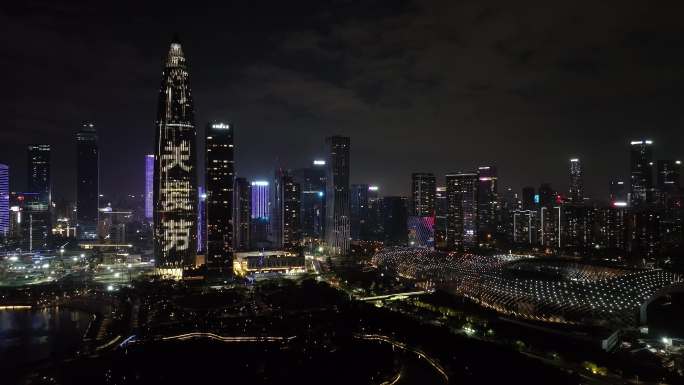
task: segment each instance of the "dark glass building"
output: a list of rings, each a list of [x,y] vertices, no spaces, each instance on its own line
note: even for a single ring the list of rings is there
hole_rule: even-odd
[[[499,203],[498,194],[498,177],[496,167],[492,166],[480,166],[478,170],[477,195],[477,212],[478,234],[480,243],[487,243],[493,241],[495,233],[497,229],[497,216]]]
[[[404,197],[394,196],[386,196],[382,198],[383,206],[384,246],[406,246],[408,241],[407,218],[407,203],[408,199]]]
[[[410,208],[411,212],[411,216],[422,217],[433,217],[435,213],[436,187],[436,179],[434,173],[412,173],[411,190],[411,204]]]
[[[326,179],[326,224],[325,228],[327,245],[330,249],[332,254],[347,255],[350,247],[350,199],[349,182],[350,160],[350,141],[349,137],[333,136],[326,139],[327,166]]]
[[[27,153],[28,155],[28,175],[27,182],[28,191],[39,194],[39,199],[47,208],[51,201],[51,174],[50,170],[51,154],[51,150],[50,145],[43,144],[37,145],[29,145]]]
[[[435,218],[434,237],[435,247],[439,249],[446,249],[447,245],[446,241],[447,239],[447,226],[448,204],[446,189],[444,186],[436,187],[435,211],[436,213]]]
[[[570,201],[577,204],[583,203],[584,195],[581,161],[577,158],[570,159],[569,172],[570,180],[569,191],[569,195]]]
[[[233,203],[234,203],[233,225],[234,233],[233,238],[234,246],[234,250],[243,251],[249,250],[250,244],[251,209],[251,187],[249,182],[244,178],[235,178],[234,193]]]
[[[154,185],[154,234],[155,258],[157,266],[164,269],[189,267],[195,265],[197,244],[197,207],[196,132],[191,89],[187,62],[180,44],[175,38],[170,47],[164,65],[159,95],[158,113],[156,121]]]
[[[460,250],[471,246],[475,244],[477,240],[477,197],[478,173],[465,173],[459,172],[446,175],[446,182],[448,206],[447,217],[447,245],[449,249],[456,250]]]
[[[290,172],[280,169],[276,171],[274,187],[274,194],[271,221],[272,238],[273,246],[277,248],[293,249],[300,245],[301,239],[301,224],[300,220],[301,210],[301,188],[300,184],[295,182]]]
[[[220,122],[215,122],[207,125],[205,133],[205,163],[206,171],[205,178],[207,199],[206,204],[207,236],[207,265],[214,268],[225,268],[232,269],[233,226],[232,228],[233,205],[234,161],[233,125]]]
[[[28,192],[22,194],[25,223],[26,237],[23,238],[29,240],[25,247],[30,251],[46,249],[49,248],[51,227],[52,221],[50,207],[52,195],[51,194],[51,145],[43,144],[28,146]]]
[[[627,192],[626,185],[624,181],[613,180],[609,182],[609,200],[612,205],[623,206],[621,207],[627,206]]]
[[[95,239],[97,236],[97,227],[99,219],[99,161],[98,138],[97,131],[93,123],[84,123],[82,127],[76,134],[77,160],[77,200],[76,204],[77,214],[77,234],[80,239]]]
[[[325,216],[326,162],[323,160],[315,160],[311,167],[296,169],[292,174],[295,181],[301,185],[301,225],[303,237],[320,240],[324,238]]]
[[[369,240],[367,239],[363,239],[363,235],[367,233],[366,227],[368,219],[368,199],[369,185],[365,184],[352,184],[351,187],[350,214],[351,219],[350,230],[352,240]]]
[[[523,187],[522,192],[522,209],[525,210],[533,210],[536,208],[535,197],[535,191],[534,187],[528,187],[530,186],[526,187]]]
[[[652,148],[653,142],[650,140],[636,140],[630,142],[630,205],[633,207],[640,207],[652,202],[653,184],[653,177]]]
[[[681,161],[669,160],[659,160],[657,163],[657,190],[664,195],[676,193],[680,190],[680,177]]]
[[[368,188],[368,206],[366,223],[362,230],[361,238],[364,240],[375,241],[382,241],[384,238],[383,208],[382,199],[379,195],[379,187],[371,184]]]

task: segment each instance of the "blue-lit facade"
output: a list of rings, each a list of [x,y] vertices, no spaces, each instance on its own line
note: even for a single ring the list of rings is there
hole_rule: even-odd
[[[145,189],[144,202],[145,218],[149,221],[153,220],[154,204],[153,206],[154,188],[154,155],[145,155]]]

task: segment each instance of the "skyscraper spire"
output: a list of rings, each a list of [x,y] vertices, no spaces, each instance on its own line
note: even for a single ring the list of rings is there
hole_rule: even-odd
[[[154,225],[155,255],[157,266],[164,269],[189,267],[195,264],[197,238],[196,229],[197,213],[196,158],[196,132],[194,121],[193,105],[186,58],[176,37],[170,45],[164,67],[159,95],[158,112],[156,123],[154,180]]]

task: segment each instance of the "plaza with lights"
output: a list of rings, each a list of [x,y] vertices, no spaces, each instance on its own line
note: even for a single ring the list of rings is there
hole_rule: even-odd
[[[481,305],[505,315],[527,320],[576,325],[591,325],[613,327],[637,326],[639,311],[642,305],[663,289],[682,281],[683,276],[657,269],[633,269],[621,267],[609,267],[580,263],[561,259],[533,258],[529,256],[507,254],[486,256],[470,254],[445,253],[431,250],[404,248],[388,248],[376,254],[371,261],[375,266],[404,278],[415,280],[429,287],[438,287],[452,293],[466,297]]]

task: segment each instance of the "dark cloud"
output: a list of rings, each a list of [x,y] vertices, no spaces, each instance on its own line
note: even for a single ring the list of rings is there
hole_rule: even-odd
[[[683,50],[684,28],[679,19],[683,6],[676,2],[657,2],[439,1],[358,1],[234,2],[214,7],[123,2],[83,5],[31,1],[1,9],[0,20],[10,38],[2,56],[10,92],[0,96],[4,110],[0,138],[0,159],[23,176],[25,144],[38,140],[55,144],[58,195],[73,195],[73,135],[82,120],[95,120],[102,131],[103,189],[107,192],[134,192],[142,189],[142,158],[152,148],[153,128],[162,57],[173,32],[179,32],[190,61],[199,128],[212,119],[232,120],[237,125],[237,172],[250,177],[270,176],[276,164],[299,168],[321,154],[324,136],[337,133],[352,136],[352,181],[379,183],[387,193],[407,194],[410,172],[466,170],[485,163],[498,165],[503,182],[517,188],[550,180],[559,190],[567,187],[567,158],[582,156],[590,194],[604,196],[609,178],[627,174],[627,143],[631,137],[648,136],[656,140],[658,157],[682,157]],[[13,186],[21,189],[22,177]]]

